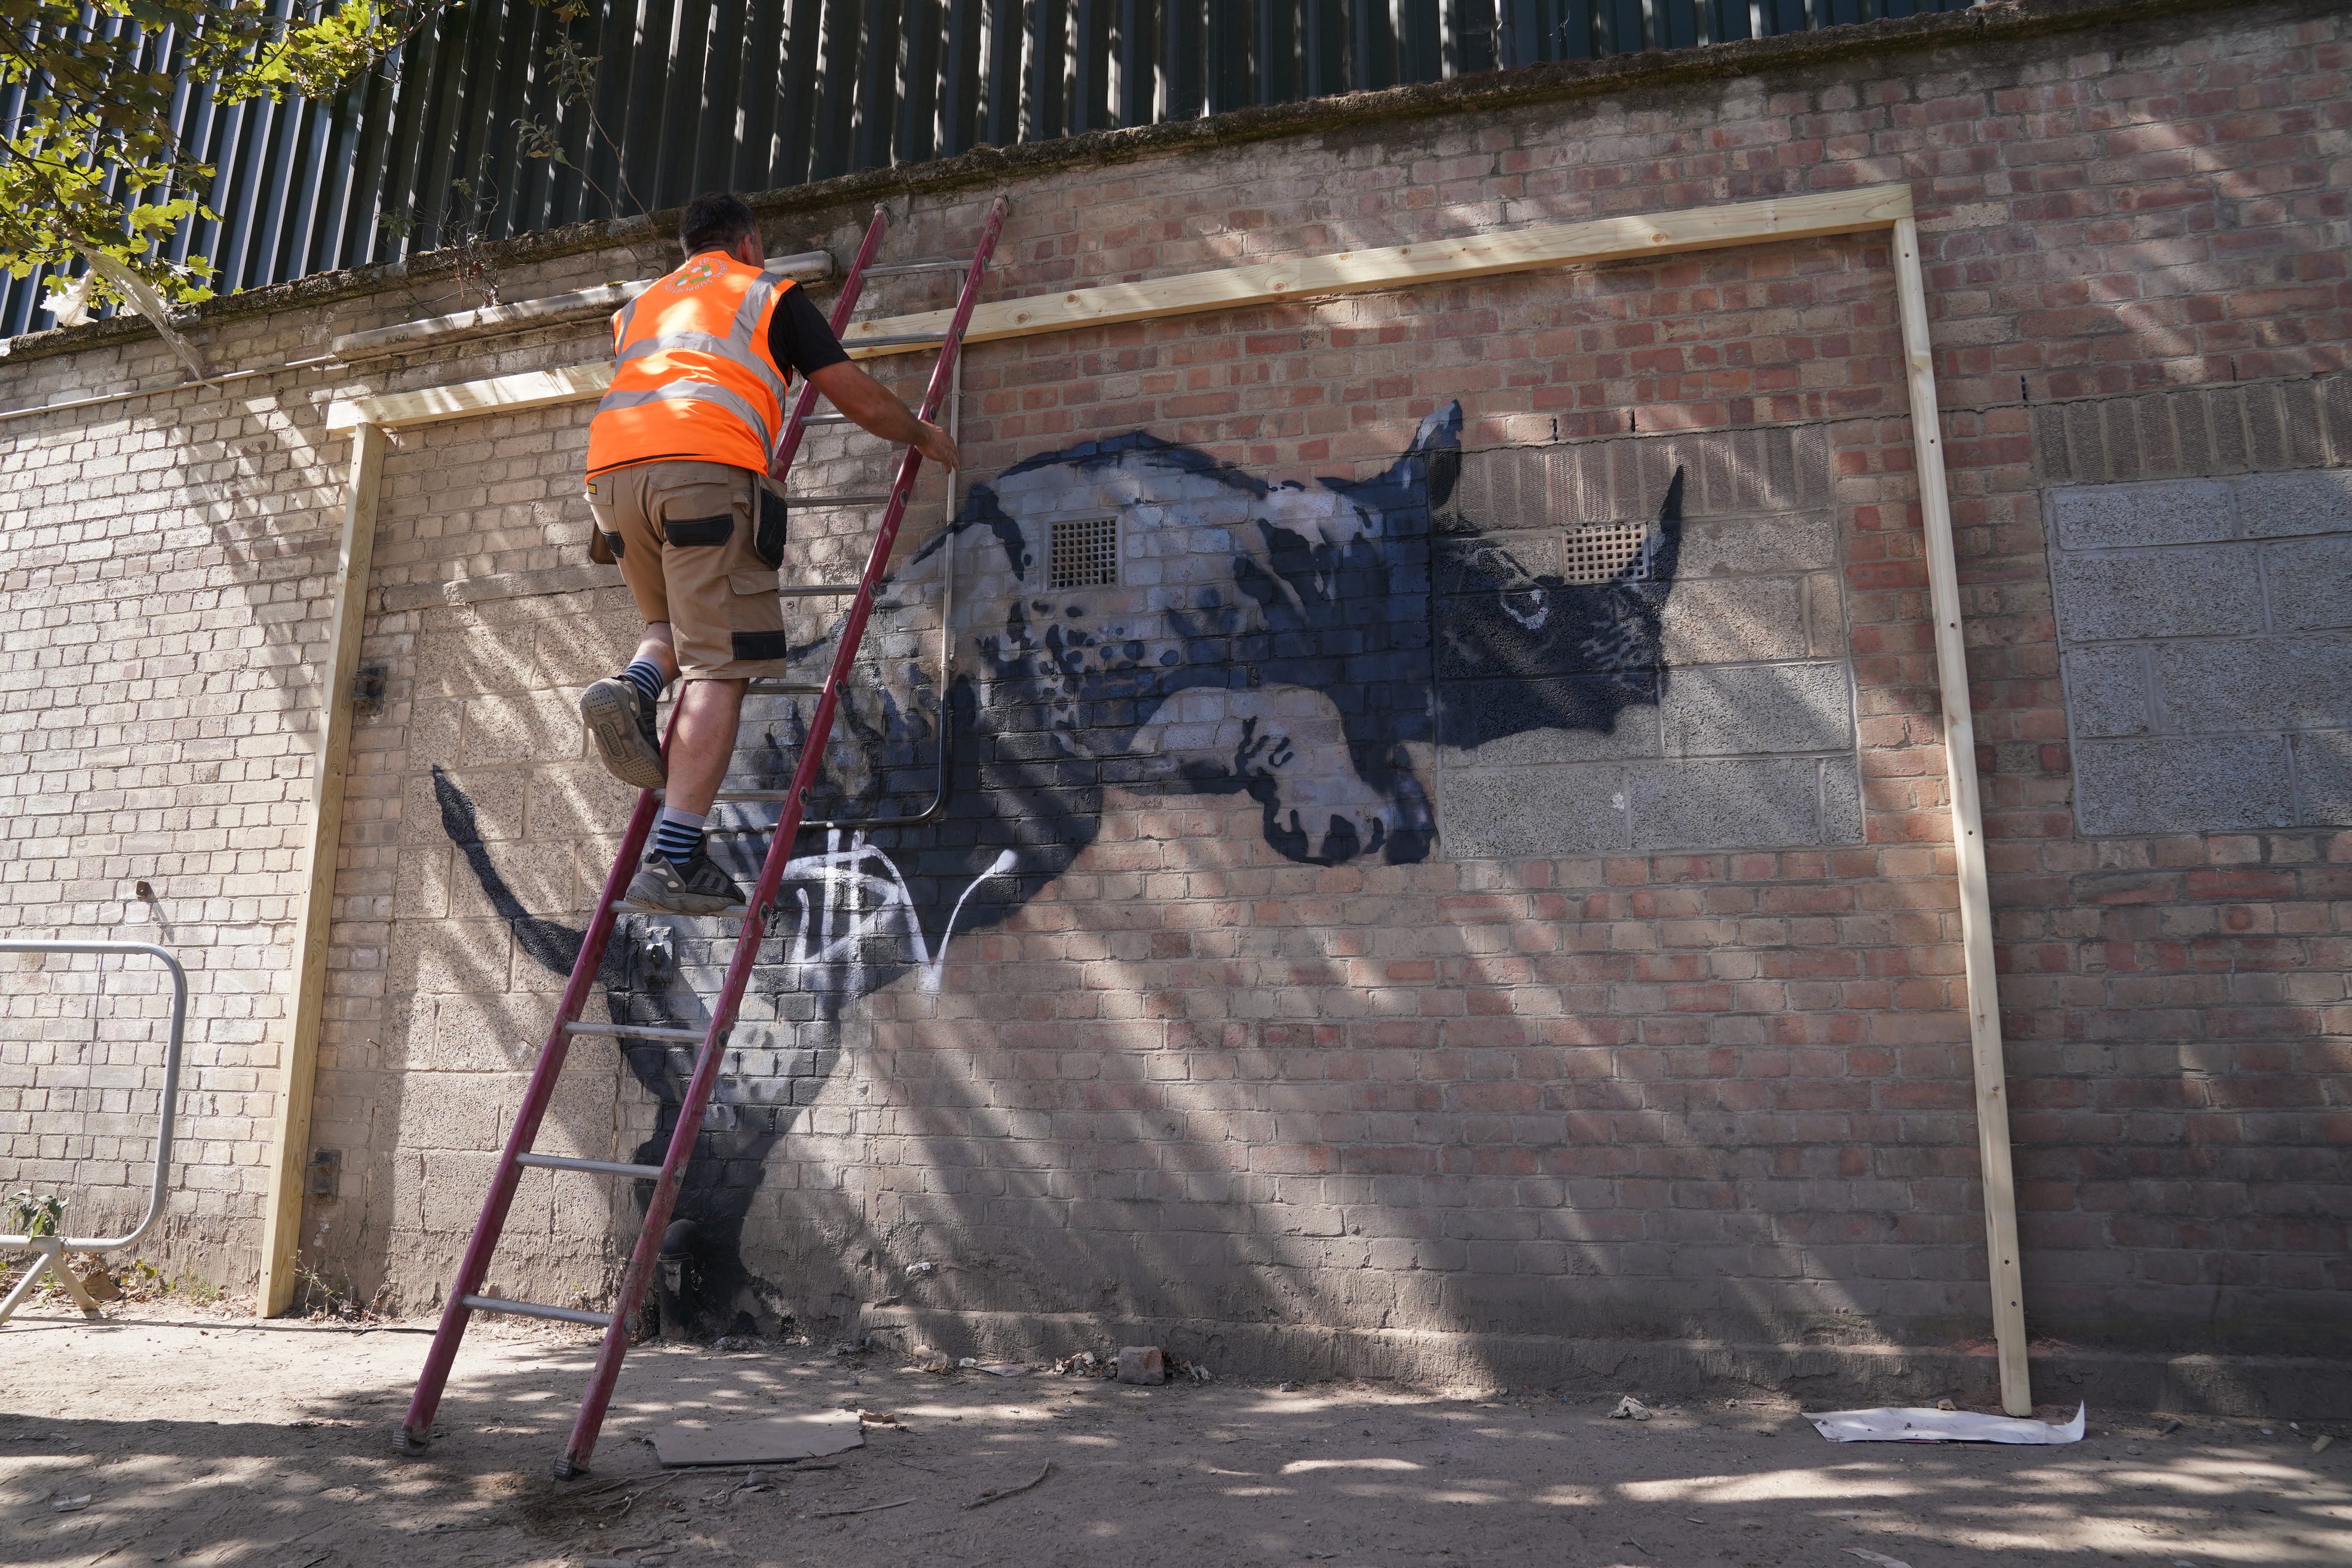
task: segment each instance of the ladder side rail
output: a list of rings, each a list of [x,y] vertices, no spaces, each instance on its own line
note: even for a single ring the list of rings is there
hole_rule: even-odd
[[[574,963],[574,966],[501,1153],[478,1223],[463,1255],[399,1436],[404,1447],[416,1450],[428,1442],[436,1410],[472,1311],[464,1302],[480,1291],[523,1170],[520,1156],[530,1151],[559,1079],[571,1039],[568,1028],[584,1009],[618,918],[614,906],[621,900],[652,830],[659,799],[655,792],[641,791]]]
[[[879,247],[888,225],[887,208],[877,205],[862,245],[841,284],[829,322],[837,339],[845,331],[861,296],[867,269]],[[804,377],[785,420],[784,431],[771,458],[770,477],[781,485],[798,454],[808,416],[813,413],[817,394],[814,385]]]
[[[859,588],[839,637],[835,660],[804,738],[788,798],[749,904],[721,994],[716,1002],[652,1199],[625,1273],[595,1369],[556,1473],[562,1479],[586,1468],[627,1348],[630,1323],[646,1289],[718,1076],[724,1045],[758,958],[766,921],[790,860],[809,794],[817,779],[841,691],[850,676],[881,577],[885,574],[922,458],[919,447],[905,450]],[[1005,217],[1006,204],[1001,196],[992,205],[919,414],[927,421],[934,418],[943,402],[982,281]]]

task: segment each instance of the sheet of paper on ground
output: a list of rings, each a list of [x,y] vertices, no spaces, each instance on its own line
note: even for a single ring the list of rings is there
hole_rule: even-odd
[[[2037,1420],[1927,1408],[1881,1407],[1874,1409],[1813,1414],[1807,1416],[1826,1439],[1835,1442],[1876,1441],[1917,1442],[1959,1441],[2036,1445],[2067,1444],[2080,1441],[2085,1434],[2086,1403],[2068,1424],[2053,1425]]]

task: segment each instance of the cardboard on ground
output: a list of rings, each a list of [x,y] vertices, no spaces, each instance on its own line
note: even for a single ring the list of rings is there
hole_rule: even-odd
[[[651,1438],[660,1463],[665,1467],[775,1463],[832,1455],[863,1445],[861,1423],[856,1411],[837,1410],[765,1416],[756,1419],[719,1423],[680,1423],[656,1428]]]

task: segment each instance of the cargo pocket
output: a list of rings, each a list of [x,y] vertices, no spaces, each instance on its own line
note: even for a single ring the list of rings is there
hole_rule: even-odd
[[[731,634],[732,658],[741,660],[783,660],[791,652],[789,635],[785,630],[753,632],[736,632]]]
[[[596,480],[590,479],[584,492],[592,513],[592,526],[589,542],[589,557],[592,562],[600,564],[614,564],[620,560],[623,546],[620,535],[604,528],[605,508],[602,505],[603,494]]]
[[[666,526],[667,542],[674,547],[722,546],[733,537],[735,517],[730,512],[709,517],[670,520]]]
[[[769,568],[780,568],[783,561],[787,530],[787,510],[784,499],[767,489],[764,485],[757,485],[757,521],[754,539],[754,552]]]
[[[732,658],[739,660],[784,660],[792,649],[778,593],[778,576],[772,570],[740,569],[729,573],[726,580],[730,600],[730,630]]]

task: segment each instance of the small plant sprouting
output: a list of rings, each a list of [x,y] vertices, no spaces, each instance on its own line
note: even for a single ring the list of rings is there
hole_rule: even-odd
[[[53,1194],[37,1194],[29,1189],[19,1189],[5,1201],[11,1229],[33,1237],[49,1237],[58,1235],[68,1200]]]
[[[568,35],[558,35],[546,48],[547,78],[558,106],[575,106],[584,112],[587,138],[610,149],[625,198],[640,213],[646,209],[632,186],[617,143],[606,132],[594,108],[595,76],[603,57],[584,56]],[[519,151],[524,158],[543,159],[573,171],[617,215],[622,205],[566,154],[560,133],[551,125],[525,118],[515,121]]]

